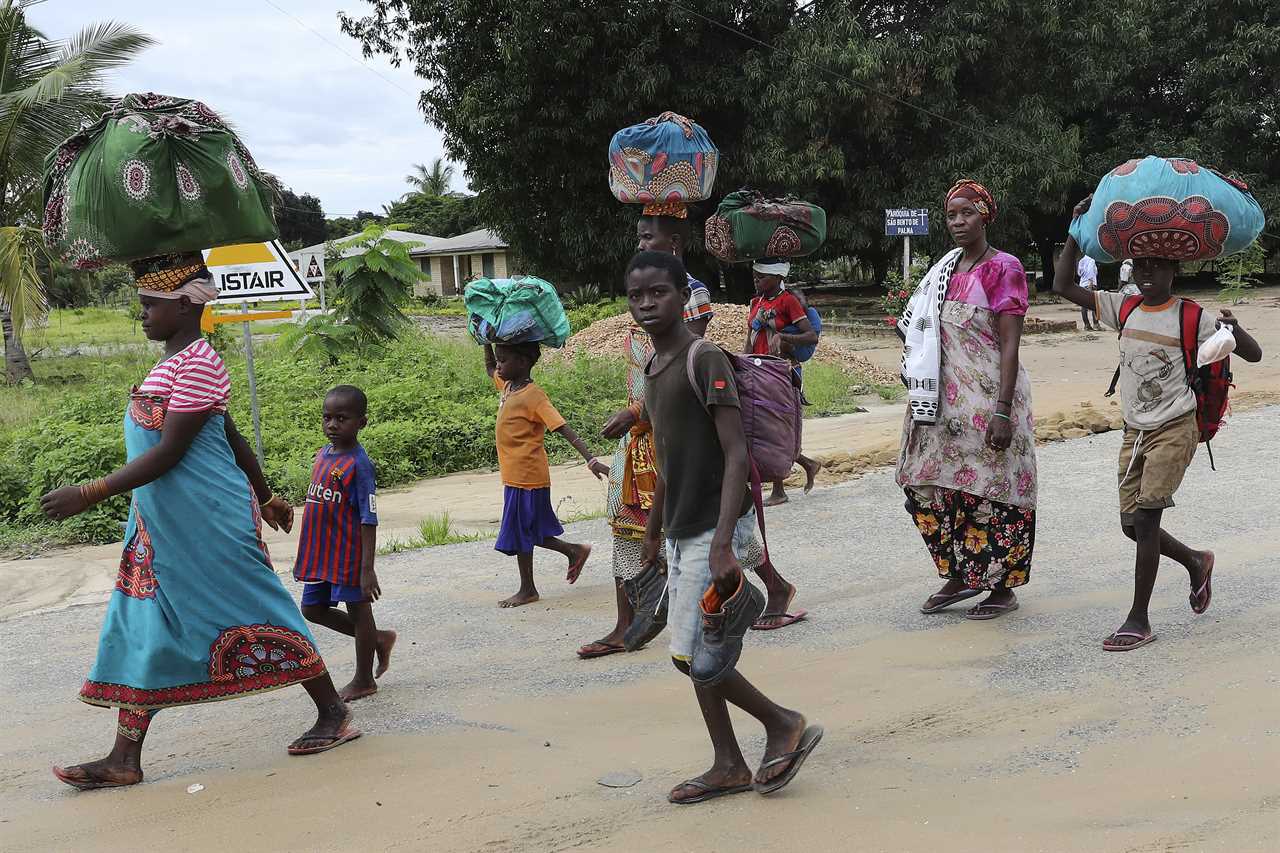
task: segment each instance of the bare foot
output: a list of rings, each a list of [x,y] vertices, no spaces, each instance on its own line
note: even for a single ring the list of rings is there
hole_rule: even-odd
[[[585,544],[574,546],[576,556],[570,560],[570,564],[566,576],[568,583],[572,584],[576,582],[592,551],[592,546]]]
[[[397,632],[390,630],[382,630],[378,632],[378,637],[375,649],[377,664],[374,678],[379,678],[386,672],[389,667],[391,652],[398,638]]]
[[[339,690],[340,697],[346,702],[350,703],[373,695],[378,692],[378,686],[374,683],[364,683],[354,678],[351,682]]]
[[[681,783],[670,791],[668,801],[674,804],[678,804],[708,799],[728,793],[737,793],[737,789],[747,790],[751,783],[751,770],[744,765],[725,769],[713,767],[704,774]]]
[[[768,507],[772,507],[788,503],[789,499],[785,492],[774,491],[770,496],[763,501],[763,506]]]
[[[762,761],[762,766],[783,755],[798,749],[807,723],[804,715],[793,711],[784,711],[784,722],[776,727],[767,729],[767,745]],[[787,762],[783,762],[758,772],[755,776],[755,782],[761,785],[765,784],[788,770]]]
[[[513,608],[533,603],[540,600],[540,596],[536,591],[530,592],[525,592],[521,591],[499,602],[499,608]]]
[[[66,767],[53,766],[52,771],[56,778],[65,783],[80,790],[88,790],[111,787],[123,787],[137,784],[143,781],[143,773],[140,767],[118,762],[109,757],[97,761]]]
[[[817,474],[821,469],[821,464],[815,460],[806,458],[800,463],[806,474],[806,481],[803,492],[806,494],[810,493],[814,487]]]
[[[352,715],[346,704],[343,703],[323,710],[318,717],[317,722],[306,732],[291,743],[288,748],[289,753],[296,755],[324,751],[361,736],[361,732],[351,725]]]

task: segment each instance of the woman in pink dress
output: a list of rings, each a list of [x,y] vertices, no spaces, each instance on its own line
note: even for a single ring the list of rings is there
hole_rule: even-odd
[[[1026,274],[1018,259],[989,245],[986,232],[998,209],[990,192],[975,181],[958,182],[946,196],[946,222],[956,246],[925,277],[899,325],[905,339],[903,373],[912,399],[903,430],[896,480],[906,493],[906,505],[945,584],[922,605],[922,613],[934,613],[987,591],[987,597],[967,612],[967,619],[993,619],[1019,607],[1014,589],[1028,582],[1034,542],[1037,477],[1029,376],[1019,360],[1019,347],[1028,300]]]

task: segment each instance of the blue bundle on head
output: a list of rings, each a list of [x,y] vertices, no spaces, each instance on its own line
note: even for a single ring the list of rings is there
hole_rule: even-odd
[[[1103,177],[1094,193],[1090,209],[1071,224],[1070,233],[1085,253],[1100,262],[1116,262],[1126,258],[1153,257],[1181,261],[1205,260],[1240,252],[1257,239],[1265,225],[1265,215],[1245,184],[1189,159],[1149,157],[1127,161]]]
[[[620,202],[660,206],[665,204],[703,201],[710,197],[718,168],[718,151],[703,128],[689,119],[673,112],[665,112],[644,122],[623,129],[614,134],[608,149],[610,190]],[[680,215],[680,211],[668,212],[667,208],[656,207],[646,211],[655,215]]]

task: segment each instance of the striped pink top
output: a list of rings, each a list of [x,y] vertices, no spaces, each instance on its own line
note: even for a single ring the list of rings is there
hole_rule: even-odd
[[[223,360],[202,337],[174,355],[160,362],[152,370],[138,389],[140,393],[168,397],[167,411],[172,412],[225,412],[230,393],[230,382]]]

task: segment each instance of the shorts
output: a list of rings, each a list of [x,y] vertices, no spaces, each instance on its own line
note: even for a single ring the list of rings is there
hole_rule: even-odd
[[[318,582],[304,582],[304,589],[301,604],[305,606],[310,605],[335,606],[340,603],[345,602],[362,603],[368,601],[360,585],[346,585],[320,581]]]
[[[667,622],[671,632],[670,653],[672,657],[686,661],[692,659],[695,639],[702,626],[700,601],[712,582],[709,558],[711,544],[716,531],[712,528],[702,533],[682,539],[668,539],[666,543],[668,559],[667,592],[669,600]],[[753,508],[738,520],[733,533],[732,545],[735,555],[741,562],[745,562],[750,541],[754,539],[756,514]]]
[[[561,536],[564,530],[555,513],[551,503],[551,488],[547,487],[532,489],[504,485],[504,504],[499,533],[495,546],[496,550],[509,556],[532,553],[535,547],[548,538]]]
[[[1199,435],[1195,411],[1191,411],[1152,430],[1139,430],[1126,425],[1119,458],[1118,475],[1121,521],[1130,521],[1137,509],[1161,509],[1175,506],[1173,498],[1196,451]]]

